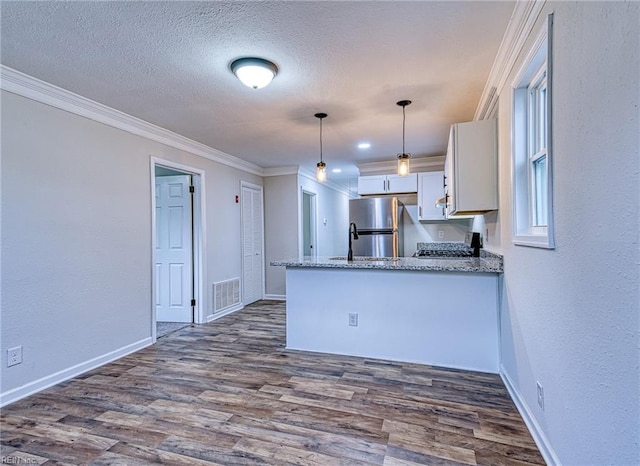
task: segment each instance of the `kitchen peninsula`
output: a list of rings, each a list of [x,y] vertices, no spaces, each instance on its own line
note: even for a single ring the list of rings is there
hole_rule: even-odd
[[[502,271],[502,257],[483,251],[480,258],[372,258],[356,257],[354,261],[347,261],[345,257],[323,258],[306,257],[296,260],[271,262],[272,266],[286,266],[287,307],[286,312],[287,348],[292,349],[411,362],[494,373],[498,373],[498,284]]]

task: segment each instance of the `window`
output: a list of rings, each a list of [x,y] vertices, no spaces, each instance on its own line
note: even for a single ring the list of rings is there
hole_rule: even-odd
[[[551,56],[550,52],[552,19],[552,14],[538,35],[513,84],[512,158],[514,206],[513,227],[514,243],[518,245],[548,248],[554,248],[553,231],[552,192],[551,109]]]
[[[528,88],[528,120],[527,124],[528,152],[529,163],[528,168],[530,181],[531,207],[532,220],[531,225],[534,232],[544,233],[543,228],[547,228],[547,190],[548,186],[547,153],[547,107],[546,103],[547,93],[547,86],[546,75],[547,67],[545,62]]]

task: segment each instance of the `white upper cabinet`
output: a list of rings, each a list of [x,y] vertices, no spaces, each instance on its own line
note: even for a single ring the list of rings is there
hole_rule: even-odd
[[[431,172],[418,173],[418,194],[417,198],[418,206],[418,218],[420,221],[427,220],[446,220],[445,208],[435,206],[437,200],[444,196],[444,171],[437,171]]]
[[[497,158],[497,144],[496,121],[492,119],[465,123],[454,124],[451,128],[445,166],[445,194],[447,201],[447,217],[455,217],[481,214],[498,209]]]
[[[418,188],[417,174],[413,173],[406,176],[392,175],[385,175],[363,176],[358,177],[358,192],[360,195],[379,194],[389,194],[412,193],[417,192]]]

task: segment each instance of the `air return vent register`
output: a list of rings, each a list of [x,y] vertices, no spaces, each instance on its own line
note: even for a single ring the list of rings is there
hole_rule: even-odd
[[[219,312],[234,306],[240,303],[240,278],[234,278],[229,280],[213,283],[214,309],[214,313]]]

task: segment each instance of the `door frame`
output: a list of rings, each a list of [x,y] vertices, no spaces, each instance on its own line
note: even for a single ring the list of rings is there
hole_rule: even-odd
[[[155,170],[156,166],[167,168],[181,172],[192,177],[192,183],[195,188],[192,207],[193,211],[192,223],[193,244],[192,257],[194,296],[196,303],[193,314],[193,323],[200,324],[205,323],[205,301],[206,297],[204,283],[206,283],[206,270],[203,259],[206,255],[205,186],[205,172],[200,169],[152,156],[150,160],[151,223],[151,334],[153,343],[157,341],[156,328],[157,317],[156,312],[156,207]]]
[[[244,291],[245,273],[244,260],[245,252],[244,241],[245,227],[243,219],[242,207],[244,200],[244,188],[247,188],[259,191],[262,203],[261,210],[261,237],[260,239],[262,252],[261,271],[261,299],[264,299],[265,295],[265,278],[266,270],[265,263],[266,259],[265,252],[265,236],[264,213],[264,187],[241,179],[240,184],[240,222],[241,244],[241,277],[241,298],[242,306],[246,306]]]
[[[301,188],[301,209],[299,230],[301,233],[299,243],[299,253],[300,257],[304,257],[304,225],[305,205],[304,201],[305,195],[310,197],[310,201],[309,218],[311,223],[310,230],[311,241],[313,246],[312,253],[312,257],[317,257],[318,253],[317,204],[317,193],[306,188]]]

